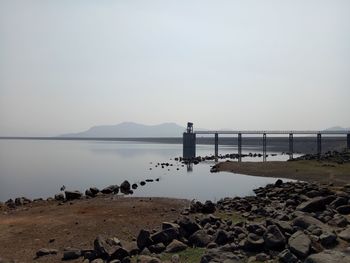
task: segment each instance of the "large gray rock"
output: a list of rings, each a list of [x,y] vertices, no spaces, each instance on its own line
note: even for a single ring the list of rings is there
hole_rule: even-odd
[[[65,191],[65,194],[66,200],[70,201],[69,200],[81,199],[79,198],[81,198],[83,194],[79,191]]]
[[[299,262],[298,258],[288,249],[286,249],[282,251],[278,256],[278,257],[280,261],[280,262],[287,263],[295,263]]]
[[[337,211],[341,214],[346,215],[350,214],[350,205],[342,205],[344,206],[339,206],[337,209]]]
[[[286,240],[284,236],[276,225],[271,225],[267,227],[267,230],[264,235],[265,245],[268,249],[277,250],[285,248]]]
[[[116,248],[116,246],[115,246],[106,240],[103,236],[99,235],[94,241],[94,249],[99,257],[104,258],[108,258],[112,255]]]
[[[221,230],[218,230],[214,238],[214,242],[220,246],[224,245],[225,244],[229,241],[229,235],[225,230],[219,229]]]
[[[167,246],[165,251],[168,253],[174,253],[182,251],[186,249],[187,247],[187,245],[177,240],[174,240]]]
[[[301,231],[298,231],[295,233],[289,238],[288,243],[290,249],[292,253],[293,253],[300,258],[306,258],[309,254],[311,243],[311,242],[310,238]]]
[[[150,232],[146,230],[142,229],[142,231],[141,229],[137,238],[137,245],[140,250],[143,250],[144,248],[149,246],[153,244],[153,242],[150,237]]]
[[[264,245],[264,239],[260,236],[253,233],[249,233],[245,241],[244,245],[245,249],[252,251],[258,251],[262,249]]]
[[[306,229],[310,226],[316,226],[324,231],[325,231],[329,230],[329,226],[326,225],[319,220],[313,217],[306,215],[301,215],[303,216],[299,216],[293,220],[293,225],[301,228]]]
[[[189,237],[189,243],[197,247],[205,247],[210,243],[211,239],[210,237],[205,230],[199,230],[194,233],[194,234]]]
[[[80,257],[81,257],[81,251],[78,249],[70,248],[66,248],[68,249],[65,249],[63,253],[63,258],[61,259],[66,260],[71,260],[76,259]]]
[[[162,243],[166,245],[170,243],[173,240],[178,238],[179,236],[179,229],[175,228],[169,228],[162,230],[155,233],[150,237],[153,242],[153,243],[157,244],[158,243]]]
[[[111,185],[107,187],[106,187],[100,191],[104,194],[112,194],[110,193],[118,194],[119,190],[119,186],[117,185]]]
[[[348,227],[348,228],[342,231],[338,234],[338,237],[349,242],[350,242],[350,227]]]
[[[187,238],[197,231],[201,229],[201,226],[194,221],[188,217],[183,217],[177,222],[180,227],[180,234],[185,237]]]
[[[333,263],[335,262],[340,263],[349,263],[350,261],[350,257],[341,252],[333,250],[325,250],[323,252],[311,255],[306,259],[304,263]]]
[[[322,211],[327,207],[325,206],[331,203],[331,202],[335,200],[336,197],[334,196],[328,196],[324,197],[318,197],[312,198],[312,199],[302,203],[296,209],[304,212],[311,212]]]

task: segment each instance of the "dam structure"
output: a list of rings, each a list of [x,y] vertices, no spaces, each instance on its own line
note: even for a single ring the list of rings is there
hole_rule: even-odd
[[[317,150],[317,154],[321,157],[322,149],[322,135],[346,135],[347,149],[350,150],[350,131],[338,130],[321,131],[299,130],[252,130],[240,131],[236,130],[228,131],[219,131],[199,130],[197,131],[193,129],[193,123],[188,122],[186,131],[183,134],[183,159],[192,159],[196,157],[196,135],[214,135],[214,156],[218,158],[219,135],[230,135],[237,136],[238,140],[237,146],[238,148],[238,161],[241,161],[242,151],[242,135],[262,135],[263,157],[263,161],[266,161],[267,141],[267,135],[289,135],[289,151],[288,153],[291,160],[293,158],[294,146],[294,135],[312,135],[316,136]]]

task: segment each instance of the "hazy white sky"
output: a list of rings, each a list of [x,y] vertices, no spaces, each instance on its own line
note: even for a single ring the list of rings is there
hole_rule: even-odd
[[[53,135],[84,130],[94,125],[132,121],[150,124],[173,122],[185,125],[187,121],[193,121],[197,127],[248,129],[320,129],[335,125],[350,127],[350,0],[264,0],[215,0],[119,0],[114,1],[100,0],[0,0],[0,135]]]

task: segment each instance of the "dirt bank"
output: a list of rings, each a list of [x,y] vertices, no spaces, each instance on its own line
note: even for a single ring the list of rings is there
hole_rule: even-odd
[[[133,198],[110,196],[102,196],[91,199],[81,200],[60,204],[55,201],[49,202],[33,203],[14,210],[0,208],[0,256],[4,259],[13,259],[19,262],[32,262],[36,251],[41,248],[53,248],[61,251],[65,248],[70,247],[90,249],[93,245],[93,241],[97,235],[102,234],[109,236],[115,236],[122,240],[129,241],[136,237],[141,228],[154,229],[159,229],[163,221],[172,221],[176,219],[184,207],[188,206],[189,202],[184,200],[161,198]],[[48,256],[37,260],[37,262],[60,262],[62,254],[60,253],[56,256]]]
[[[276,161],[270,162],[231,162],[229,161],[220,163],[215,166],[218,171],[224,171],[248,175],[269,177],[284,178],[312,182],[327,183],[333,183],[336,185],[342,185],[350,183],[350,163],[340,164],[315,161],[305,161],[283,162]]]

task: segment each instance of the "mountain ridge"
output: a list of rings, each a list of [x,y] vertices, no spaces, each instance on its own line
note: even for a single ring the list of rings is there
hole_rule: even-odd
[[[181,137],[183,132],[185,131],[185,127],[179,125],[175,123],[169,122],[159,124],[151,125],[142,124],[134,122],[123,122],[118,124],[112,125],[101,125],[93,126],[87,130],[82,132],[64,134],[59,137],[77,137],[81,138],[94,137],[118,138],[137,137]]]
[[[117,124],[111,125],[97,125],[90,128],[82,132],[62,134],[58,137],[84,138],[124,138],[161,137],[181,137],[186,128],[175,123],[171,122],[167,122],[159,124],[147,125],[129,121]],[[345,128],[338,126],[334,126],[323,130],[324,131],[333,131],[335,130],[350,131],[350,128]],[[205,130],[204,128],[199,130]],[[221,131],[222,129],[217,130]]]

